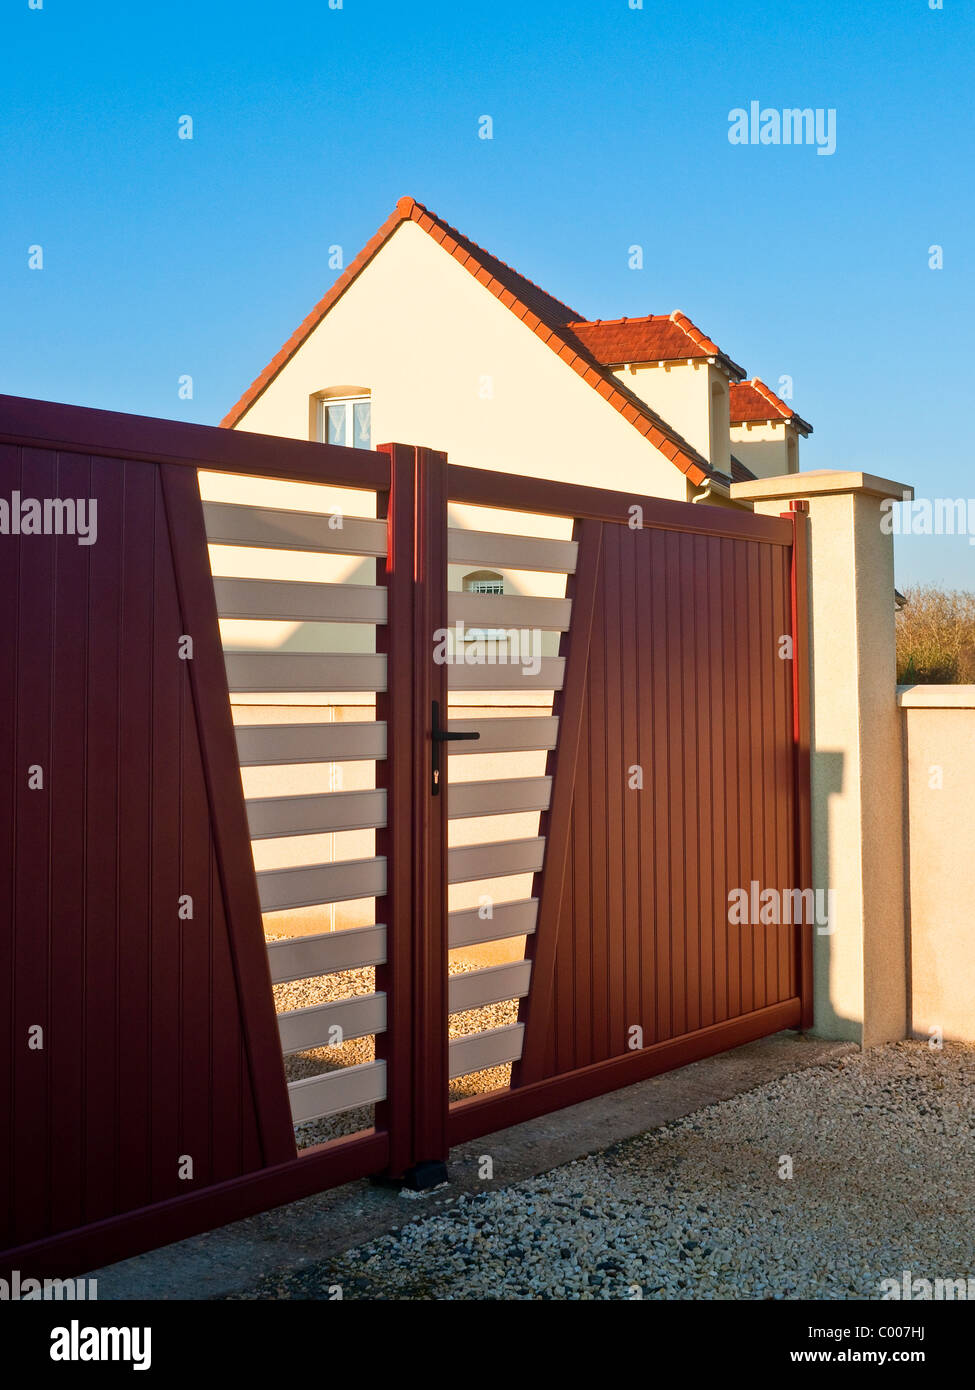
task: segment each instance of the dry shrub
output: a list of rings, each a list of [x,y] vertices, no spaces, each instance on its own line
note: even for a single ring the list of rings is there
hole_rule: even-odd
[[[897,613],[897,681],[901,684],[946,684],[975,683],[975,593],[966,591],[949,591],[933,586],[913,586],[906,590],[907,604]]]

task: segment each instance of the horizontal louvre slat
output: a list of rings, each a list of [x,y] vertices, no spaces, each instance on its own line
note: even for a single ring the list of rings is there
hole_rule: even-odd
[[[345,653],[339,654],[239,651],[225,651],[225,661],[230,692],[319,691],[384,691],[386,687],[386,656],[379,654]]]
[[[386,1063],[378,1060],[289,1083],[288,1091],[294,1123],[327,1116],[381,1101],[386,1097]]]
[[[257,877],[261,907],[266,912],[378,896],[386,892],[386,862],[383,857],[258,872]]]
[[[240,766],[264,766],[303,763],[382,759],[386,757],[386,724],[381,721],[351,721],[325,724],[239,725],[235,728]]]
[[[378,924],[305,937],[269,942],[267,949],[272,983],[280,983],[384,963],[386,959],[386,927]]]
[[[386,620],[386,590],[366,584],[350,585],[294,581],[214,577],[214,586],[218,613],[221,618],[268,619],[303,621],[354,622],[384,624]]]
[[[529,990],[531,971],[531,961],[518,961],[489,967],[451,977],[448,988],[449,1012],[453,1014],[524,996]]]
[[[477,531],[451,527],[448,531],[448,559],[450,563],[474,563],[494,569],[511,569],[575,573],[578,542]]]
[[[521,935],[532,934],[535,929],[538,906],[538,899],[525,899],[511,902],[494,904],[491,918],[483,918],[479,908],[451,912],[448,917],[448,937],[449,949],[455,949]]]
[[[448,850],[448,882],[455,883],[497,877],[524,872],[534,872],[542,868],[545,842],[543,836],[529,839],[495,842],[482,845],[453,847]]]
[[[330,524],[330,514],[296,511],[208,501],[203,503],[204,515],[209,544],[266,547],[385,557],[387,542],[385,521],[344,516],[341,527]]]
[[[560,657],[540,658],[537,671],[515,663],[495,664],[484,662],[469,665],[451,662],[447,665],[448,689],[452,691],[463,690],[505,690],[515,691],[538,690],[561,690],[563,681],[565,660]]]
[[[449,593],[448,598],[448,616],[451,626],[459,621],[470,627],[521,628],[562,631],[569,627],[571,611],[571,599],[517,595],[504,595],[469,593]]]
[[[558,716],[529,717],[516,716],[511,718],[459,719],[448,719],[449,732],[478,732],[480,736],[476,742],[448,742],[447,749],[449,754],[472,754],[520,751],[555,748],[558,735]]]
[[[524,1032],[524,1024],[516,1024],[501,1028],[465,1036],[451,1040],[449,1044],[449,1075],[451,1079],[520,1059]]]
[[[246,806],[251,839],[381,827],[386,825],[386,791],[379,789],[248,800]]]
[[[337,1027],[342,1031],[336,1042],[383,1032],[386,1027],[386,997],[384,993],[374,993],[281,1013],[277,1017],[282,1050],[285,1054],[329,1046],[332,1042],[331,1029]]]
[[[448,785],[448,814],[452,819],[547,809],[550,803],[551,777],[464,782]]]

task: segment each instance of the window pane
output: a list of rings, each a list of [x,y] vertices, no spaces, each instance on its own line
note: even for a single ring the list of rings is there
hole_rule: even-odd
[[[344,446],[346,442],[346,431],[347,405],[344,403],[325,407],[326,425],[325,438],[327,443]]]
[[[353,404],[354,426],[354,446],[361,448],[370,448],[370,401],[358,401]]]

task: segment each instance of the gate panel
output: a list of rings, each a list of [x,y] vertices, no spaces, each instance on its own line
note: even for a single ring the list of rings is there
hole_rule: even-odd
[[[632,498],[586,489],[453,469],[450,494],[474,505],[537,511],[540,523],[572,508],[578,551],[566,592],[572,614],[560,648],[561,672],[535,682],[557,686],[552,715],[558,730],[544,773],[551,781],[551,801],[537,828],[545,857],[531,888],[537,930],[528,937],[517,1028],[523,1032],[506,1050],[500,1037],[493,1060],[514,1057],[510,1086],[460,1100],[451,1107],[451,1141],[458,1142],[801,1022],[800,927],[728,920],[731,889],[805,887],[796,789],[802,754],[797,734],[794,663],[779,647],[784,636],[801,646],[793,605],[792,528],[784,521],[639,499],[644,524],[631,525]],[[482,537],[470,551],[486,562],[507,550],[500,537]],[[503,782],[485,782],[481,805],[504,804]],[[479,786],[471,780],[462,787],[466,815],[476,814]],[[516,686],[466,671],[462,685]],[[512,847],[488,843],[483,848],[502,862]],[[477,622],[488,622],[481,599]]]
[[[0,1148],[0,1239],[4,1266],[45,1277],[80,1271],[384,1168],[392,1151],[401,1170],[410,1162],[413,726],[411,701],[415,450],[398,448],[380,455],[0,397],[0,494],[8,509],[0,550],[0,610],[8,675],[0,708],[0,1003],[5,1019],[0,1067],[4,1138]],[[384,759],[392,755],[373,792],[253,802],[255,837],[378,824],[391,877],[388,922],[365,931],[285,940],[266,949],[258,884],[280,881],[255,871],[240,770],[303,762]],[[233,617],[279,618],[296,602],[304,620],[382,623],[388,613],[405,636],[371,658],[377,685],[405,683],[406,701],[380,690],[382,720],[343,728],[319,724],[242,729],[237,752],[217,596]],[[351,520],[336,546],[352,558],[391,552],[378,587],[232,581],[213,584],[197,466],[264,478],[363,489],[381,502],[378,519]],[[380,968],[381,990],[334,1006],[350,1036],[375,1029],[382,1040],[373,1089],[379,1127],[297,1153],[282,1054],[317,1037],[316,1009],[276,1017],[271,982],[357,967],[363,960]],[[10,523],[21,499],[64,519],[59,499],[79,499],[97,519],[97,541],[82,546],[69,527]],[[252,543],[320,550],[325,517],[311,518],[312,536],[294,511],[261,518]],[[255,510],[242,505],[222,512],[238,543]],[[297,670],[289,653],[259,668],[281,684]],[[350,1067],[341,1100],[361,1099],[362,1083]],[[314,655],[301,679],[327,668],[330,657]],[[351,880],[362,868],[341,861],[327,867]],[[394,1047],[383,1048],[381,1030],[388,1022]],[[358,675],[360,652],[347,665]]]
[[[561,894],[557,880],[560,837],[550,833],[548,862],[540,877],[540,954],[550,914],[558,919],[546,954],[557,941],[552,1004],[547,1020],[534,991],[524,1012],[527,1029],[521,1080],[568,1072],[628,1054],[632,1028],[640,1028],[644,1045],[659,1044],[735,1016],[721,1000],[738,999],[738,1015],[794,1000],[798,994],[795,930],[790,925],[728,925],[728,891],[752,884],[788,888],[797,882],[792,839],[791,666],[776,655],[775,617],[780,614],[790,552],[785,548],[607,525],[603,530],[594,623],[583,697],[582,726]],[[706,586],[721,546],[741,546],[744,581],[735,604],[735,631],[725,644],[728,604]],[[716,724],[724,737],[736,734],[744,785],[723,777],[713,734]],[[738,698],[732,712],[719,702],[722,661]],[[652,897],[640,887],[643,872],[654,876],[658,890]],[[633,614],[646,639],[645,667],[634,632]],[[639,982],[656,979],[656,1000],[643,997]],[[724,841],[729,821],[740,831],[730,847]],[[663,606],[645,602],[653,591],[666,595]],[[627,717],[639,691],[638,718]],[[560,745],[555,764],[573,755]],[[650,588],[638,581],[640,572],[650,573]],[[635,847],[652,846],[645,859]]]
[[[94,499],[102,535],[88,548],[68,535],[4,537],[3,554],[14,561],[7,601],[13,604],[3,736],[16,802],[4,797],[4,838],[17,877],[6,903],[14,954],[3,1075],[12,1077],[13,1178],[5,1194],[2,1245],[18,1245],[176,1196],[284,1156],[291,1134],[274,1126],[287,1112],[258,1104],[254,1083],[268,1085],[247,1063],[238,982],[229,970],[227,862],[216,830],[221,808],[209,800],[200,716],[178,648],[182,633],[196,634],[195,662],[205,663],[208,633],[179,601],[162,480],[157,466],[4,446],[0,482],[4,496]],[[248,1015],[254,1046],[275,1023],[269,1007],[264,1018]]]

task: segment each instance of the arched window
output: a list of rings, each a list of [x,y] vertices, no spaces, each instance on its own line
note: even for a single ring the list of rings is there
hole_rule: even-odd
[[[329,444],[366,449],[371,448],[371,399],[369,389],[360,387],[346,386],[328,389],[318,394],[318,440]]]
[[[503,576],[496,572],[487,570],[480,570],[465,575],[462,582],[464,592],[481,595],[504,595],[504,583]],[[466,641],[503,641],[508,635],[506,629],[496,628],[465,627],[464,637]]]
[[[711,387],[711,396],[709,426],[709,461],[715,466],[726,472],[730,465],[728,454],[730,435],[730,408],[728,392],[723,382],[713,381]]]
[[[481,570],[466,575],[463,580],[464,591],[469,593],[490,594],[496,594],[500,595],[504,593],[504,581],[501,575],[493,571]]]

